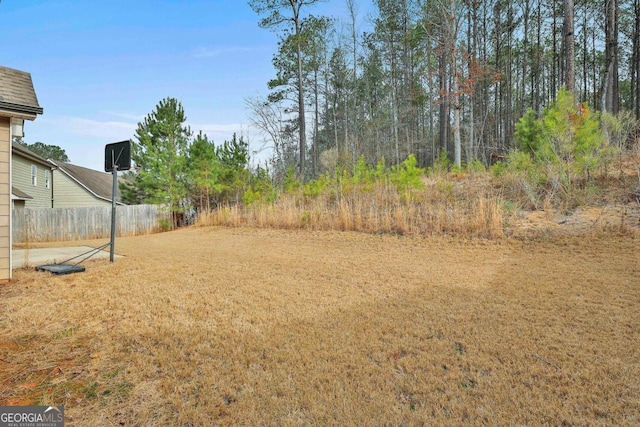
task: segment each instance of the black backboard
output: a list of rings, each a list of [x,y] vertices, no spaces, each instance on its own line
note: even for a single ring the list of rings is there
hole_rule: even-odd
[[[105,145],[105,172],[111,172],[115,169],[118,171],[123,171],[131,169],[131,144],[130,140],[122,141]]]

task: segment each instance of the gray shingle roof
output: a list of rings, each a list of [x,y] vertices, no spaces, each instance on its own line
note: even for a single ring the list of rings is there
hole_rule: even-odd
[[[33,197],[24,192],[17,188],[12,186],[12,191],[13,199],[20,200],[34,199],[33,198]]]
[[[29,150],[25,147],[23,145],[19,144],[12,140],[12,149],[14,153],[21,155],[21,156],[51,168],[51,164],[47,160],[33,152]]]
[[[99,198],[105,199],[110,201],[112,197],[113,178],[112,174],[98,171],[64,162],[49,160],[58,167],[61,172],[64,173],[83,186]],[[116,201],[120,202],[120,192],[118,187],[116,195]]]
[[[31,114],[42,114],[44,110],[40,106],[36,95],[30,73],[1,66],[0,67],[0,109]]]

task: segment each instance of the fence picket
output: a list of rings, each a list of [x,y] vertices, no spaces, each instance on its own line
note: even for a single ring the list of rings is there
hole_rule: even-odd
[[[111,237],[111,206],[99,207],[37,209],[23,208],[13,210],[12,221],[12,234],[14,243],[46,241],[62,241]],[[160,221],[169,219],[165,209],[157,205],[127,205],[116,207],[116,236],[129,236],[153,233],[160,230]]]

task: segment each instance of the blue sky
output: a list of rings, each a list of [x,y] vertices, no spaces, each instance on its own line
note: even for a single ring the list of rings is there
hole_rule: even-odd
[[[136,126],[165,97],[175,97],[181,101],[193,132],[202,130],[217,144],[230,139],[234,132],[249,139],[253,151],[262,146],[261,138],[250,129],[245,98],[267,95],[266,82],[275,76],[271,59],[277,48],[277,36],[271,32],[257,27],[258,17],[244,0],[3,0],[0,4],[0,65],[31,73],[40,104],[44,109],[43,115],[25,125],[25,142],[32,143],[38,141],[59,146],[65,149],[72,163],[99,170],[104,166],[104,144],[133,138]],[[323,4],[306,9],[311,13],[346,18],[346,0],[326,0]],[[366,21],[364,4],[370,5],[370,0],[359,0],[359,20]]]

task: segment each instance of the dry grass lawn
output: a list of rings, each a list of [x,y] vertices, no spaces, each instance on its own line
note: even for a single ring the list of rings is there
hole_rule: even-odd
[[[638,239],[631,235],[561,236],[532,239],[473,240],[442,237],[419,238],[340,232],[209,228],[205,227],[117,240],[117,252],[126,256],[112,265],[105,261],[87,262],[87,272],[63,277],[27,270],[15,272],[15,281],[0,286],[0,404],[64,404],[68,426],[338,425],[639,425],[640,417],[640,255]]]

